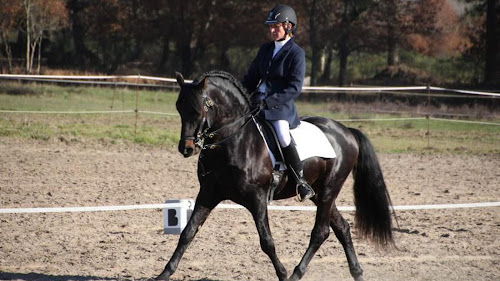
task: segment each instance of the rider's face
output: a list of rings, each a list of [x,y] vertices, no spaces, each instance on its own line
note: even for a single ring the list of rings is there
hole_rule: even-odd
[[[269,24],[268,26],[271,38],[274,41],[280,40],[280,39],[284,38],[286,33],[282,23],[278,23],[274,24]]]

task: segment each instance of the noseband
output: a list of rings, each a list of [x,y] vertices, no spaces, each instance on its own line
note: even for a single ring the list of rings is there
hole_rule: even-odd
[[[188,136],[183,138],[182,140],[184,141],[193,140],[195,146],[199,148],[203,148],[203,143],[207,132],[211,127],[210,120],[207,120],[206,114],[209,110],[211,108],[214,106],[214,102],[207,96],[203,93],[203,108],[205,112],[201,121],[197,127],[193,136]]]

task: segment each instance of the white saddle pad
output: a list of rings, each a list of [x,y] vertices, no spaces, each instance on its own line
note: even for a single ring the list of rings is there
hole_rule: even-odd
[[[333,148],[325,135],[319,128],[312,124],[305,121],[301,121],[301,124],[290,132],[297,146],[297,150],[300,158],[303,161],[308,158],[313,157],[331,158],[335,158],[336,154]]]
[[[303,161],[311,157],[334,158],[336,157],[336,153],[325,135],[319,128],[314,125],[310,123],[302,120],[300,125],[292,130],[290,132],[297,146],[297,151],[301,160]],[[286,169],[285,165],[281,162],[277,162],[275,157],[266,142],[267,148],[272,162],[273,168],[276,164],[280,164],[280,170]],[[258,124],[259,131],[262,133],[260,126]],[[263,138],[265,142],[265,138],[263,137]]]

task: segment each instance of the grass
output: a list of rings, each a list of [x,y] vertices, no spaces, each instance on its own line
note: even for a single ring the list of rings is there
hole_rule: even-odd
[[[50,114],[36,113],[14,113],[0,112],[0,138],[17,138],[34,139],[40,141],[58,140],[66,143],[92,141],[114,144],[128,142],[142,145],[176,147],[179,139],[180,129],[180,118],[176,115],[175,104],[177,92],[138,90],[134,89],[87,87],[65,87],[43,84],[22,84],[10,82],[0,84],[0,110],[29,111],[80,112],[71,114],[54,113]],[[360,128],[370,139],[379,152],[392,153],[433,153],[500,154],[500,126],[443,121],[422,119],[418,120],[378,121],[354,121],[358,119],[371,119],[394,118],[394,115],[369,113],[369,110],[352,112],[334,109],[329,102],[301,102],[297,104],[301,115],[322,116],[338,120],[350,120],[342,122],[349,127]],[[92,111],[121,111],[123,109],[130,113],[82,113]],[[172,115],[147,114],[142,111],[170,113]],[[136,98],[139,112],[138,116],[133,112],[136,108]],[[498,119],[488,121],[499,123]],[[398,117],[412,117],[402,115]]]

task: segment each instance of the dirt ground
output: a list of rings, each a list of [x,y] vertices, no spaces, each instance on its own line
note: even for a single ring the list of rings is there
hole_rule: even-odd
[[[95,206],[150,204],[162,203],[169,199],[195,198],[198,188],[195,170],[197,158],[185,159],[174,150],[121,144],[109,146],[93,143],[62,143],[57,141],[41,142],[2,138],[0,142],[0,208]],[[164,235],[162,211],[158,209],[73,213],[0,214],[0,280],[145,280],[160,273],[176,246],[178,235]],[[386,252],[376,249],[373,245],[354,236],[354,243],[366,280],[500,280],[500,207],[462,209],[397,211],[399,225],[395,230],[397,249]],[[445,204],[500,201],[500,155],[469,156],[451,155],[380,154],[379,158],[394,205]],[[172,279],[176,281],[210,281],[277,280],[271,262],[260,249],[258,236],[248,210],[215,209],[187,251]],[[306,248],[315,214],[305,211],[270,211],[270,221],[279,256],[290,274]],[[351,280],[343,250],[332,233],[315,257],[302,280]],[[339,206],[352,206],[352,182],[350,178],[337,201]],[[299,205],[291,199],[276,204],[285,205]],[[343,215],[352,223],[354,218],[350,211]]]

